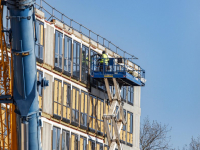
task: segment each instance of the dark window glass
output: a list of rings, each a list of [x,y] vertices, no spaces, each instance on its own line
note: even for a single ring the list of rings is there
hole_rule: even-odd
[[[78,80],[79,80],[80,72],[80,43],[79,43],[75,41],[74,40],[73,47],[73,76]]]
[[[72,45],[72,39],[69,37],[65,35],[64,40],[64,71],[71,73],[71,64],[72,58],[71,60]]]
[[[53,128],[53,150],[60,150],[60,128],[54,127]]]
[[[70,150],[69,146],[70,140],[70,133],[67,131],[63,130],[62,133],[62,150]]]
[[[121,91],[121,97],[123,101],[126,101],[127,93],[127,86],[122,86]]]
[[[37,39],[37,41],[35,43],[35,53],[37,60],[43,60],[43,56],[44,42],[44,23],[39,21],[40,20],[36,20],[36,27],[35,25],[36,29],[36,35],[35,35]]]
[[[88,76],[88,71],[89,57],[89,48],[84,45],[82,47],[82,73],[81,80],[85,83],[87,83],[88,78],[87,80]]]
[[[128,89],[128,102],[129,104],[133,104],[133,97],[134,91],[132,90],[134,90],[132,86],[129,86]]]
[[[61,32],[57,31],[55,33],[55,67],[59,67],[58,68],[62,69],[62,56],[63,56],[62,52],[63,44],[62,45],[63,41],[63,34]]]

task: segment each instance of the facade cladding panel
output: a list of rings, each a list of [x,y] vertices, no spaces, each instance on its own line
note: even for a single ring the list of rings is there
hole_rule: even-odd
[[[106,134],[103,121],[103,114],[108,114],[108,112],[110,105],[107,99],[105,87],[102,83],[97,80],[90,78],[89,74],[94,56],[98,59],[100,52],[88,43],[86,43],[79,38],[66,33],[58,29],[53,28],[52,24],[38,20],[36,26],[38,29],[37,34],[38,40],[36,50],[36,56],[39,64],[38,68],[37,79],[41,80],[42,76],[49,80],[49,85],[44,91],[42,87],[38,86],[39,98],[39,106],[42,111],[42,117],[44,118],[42,130],[42,141],[43,149],[54,150],[60,149],[71,150],[71,149],[90,150],[96,149],[98,150],[109,149],[107,142],[103,143],[103,139]],[[139,150],[139,140],[140,118],[141,111],[140,108],[140,87],[129,87],[123,86],[121,92],[122,100],[125,102],[123,114],[127,122],[123,127],[120,134],[120,140],[123,144],[124,149],[132,149]],[[113,129],[111,121],[109,121],[109,128]],[[97,140],[96,136],[100,137],[101,143]],[[115,93],[114,87],[109,88]],[[45,122],[45,117],[50,121]],[[77,128],[74,133],[73,128]],[[86,133],[83,136],[82,132]]]

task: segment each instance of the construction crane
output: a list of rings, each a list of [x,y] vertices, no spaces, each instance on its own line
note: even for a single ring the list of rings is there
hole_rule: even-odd
[[[108,58],[101,58],[103,63],[99,63],[99,58],[93,56],[92,65],[91,77],[98,80],[105,84],[106,89],[110,105],[108,113],[103,115],[104,125],[106,130],[108,143],[110,148],[108,149],[111,150],[115,150],[118,146],[118,150],[122,150],[122,145],[120,142],[120,132],[122,128],[126,123],[123,112],[123,102],[120,95],[122,86],[142,86],[145,84],[142,80],[142,78],[144,78],[145,71],[143,69],[135,70],[130,68],[126,65],[127,59],[125,58],[109,58],[109,59],[108,63],[104,63],[106,62]],[[110,86],[113,86],[115,90],[111,91],[115,91],[115,93],[111,92]],[[108,127],[110,122],[112,122],[114,132],[112,132],[112,126]]]
[[[1,95],[0,99],[1,105],[0,111],[1,115],[1,146],[3,149],[39,150],[41,149],[40,134],[40,115],[38,103],[37,88],[38,85],[44,86],[48,86],[48,82],[44,79],[37,81],[36,74],[37,73],[36,68],[35,45],[35,41],[34,28],[35,19],[34,8],[34,0],[8,0],[6,1],[1,1],[1,14],[0,18],[1,32],[0,30],[1,44],[0,64],[1,78]],[[6,5],[10,15],[6,17],[10,20],[11,28],[7,30],[3,30],[3,6]],[[4,32],[10,33],[11,48],[11,69],[9,67],[9,61]],[[19,116],[17,120],[15,113]],[[18,124],[19,131],[17,129],[16,124]],[[10,70],[14,71],[11,71],[12,75],[10,74]],[[18,139],[18,145],[16,140],[16,139]]]

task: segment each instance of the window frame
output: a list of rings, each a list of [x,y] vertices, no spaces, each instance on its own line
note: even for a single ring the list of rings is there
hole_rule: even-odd
[[[67,146],[66,144],[68,143],[68,149],[66,150],[70,150],[70,146],[71,142],[70,144],[70,131],[64,130],[63,128],[62,132],[62,136],[61,145],[61,149],[63,149],[63,133],[65,133],[65,142],[64,149],[66,149],[66,145]],[[67,139],[67,134],[69,135],[68,139],[69,137],[69,140],[67,140]]]
[[[68,109],[70,113],[71,101],[71,85],[69,83],[65,82],[63,82],[63,94],[62,107],[62,121],[66,122],[67,123],[71,122],[70,121],[70,117],[72,116],[69,116],[69,119],[67,118],[68,114],[67,115]],[[65,84],[67,87],[67,93],[66,91],[67,96],[66,100],[66,104],[64,104],[64,97],[65,99],[64,95],[65,97],[64,90]],[[66,108],[66,117],[63,117],[64,115],[63,116],[64,110],[63,112],[64,108],[65,106]]]
[[[59,135],[58,137],[58,131],[59,129],[59,134],[60,132],[61,134],[61,128],[54,126],[53,127],[53,133],[52,137],[53,135],[52,142],[52,150],[61,150],[60,149],[61,146],[60,145],[61,139],[60,134]],[[55,139],[56,142],[56,146],[55,144],[56,149],[54,149],[54,138],[56,138],[56,141]],[[54,135],[54,129],[56,129],[56,135]],[[58,138],[59,136],[59,144],[57,141]],[[57,147],[58,145],[59,147]],[[59,149],[57,149],[57,148],[58,148]]]
[[[127,134],[132,134],[132,143],[130,143],[130,139],[128,139],[128,135],[127,135],[127,139],[126,140],[127,141],[127,145],[128,145],[132,147],[133,146],[133,113],[129,111],[127,111]],[[128,114],[130,114],[130,121],[128,121]],[[128,128],[128,122],[130,122],[130,129]],[[131,130],[129,131],[129,130]],[[132,118],[132,119],[131,118]],[[132,121],[131,121],[132,120]],[[129,136],[130,136],[130,135]],[[129,138],[130,138],[130,137]]]
[[[93,150],[95,149],[96,145],[96,144],[95,140],[89,139],[88,140],[88,150]],[[91,141],[91,148],[89,147],[90,145],[89,144]],[[93,148],[93,143],[94,145],[94,149]]]
[[[91,132],[95,132],[96,126],[96,122],[97,118],[95,117],[96,115],[96,109],[95,104],[96,106],[97,97],[93,95],[90,94],[89,96],[89,109],[93,111],[91,112],[89,110],[89,127],[88,127]],[[95,127],[93,128],[90,127],[90,122],[92,118],[92,127],[93,127],[95,123]],[[92,98],[92,103],[91,103],[92,105],[92,109],[90,109],[91,105],[90,107],[90,101],[91,99],[90,98]],[[90,113],[91,114],[93,115],[91,117]]]
[[[71,67],[72,63],[72,38],[66,35],[64,35],[64,56],[63,54],[64,59],[63,66],[64,70],[64,74],[70,76],[71,76],[72,66]]]
[[[121,97],[124,102],[128,101],[127,100],[127,90],[128,92],[127,86],[122,86],[121,91]]]
[[[62,113],[62,81],[56,78],[54,78],[54,85],[53,96],[54,94],[53,99],[53,117],[59,120],[61,119]],[[55,101],[54,97],[55,99],[55,81],[59,82],[58,83],[57,97],[57,101]],[[61,97],[61,101],[60,99],[61,103],[59,103],[59,83],[61,83],[61,90],[60,88],[61,92],[61,96],[60,94]],[[55,107],[54,103],[57,103],[57,114],[54,113],[54,109]],[[61,106],[61,111],[59,116],[58,113],[59,115],[58,110],[59,112],[58,108],[60,104]]]
[[[89,67],[89,47],[88,47],[84,45],[82,45],[82,57],[81,55],[82,59],[81,76],[81,81],[86,84],[87,84],[88,80]],[[84,51],[85,53],[84,54],[86,55],[83,55],[83,53]],[[85,58],[87,58],[88,56],[88,59]],[[84,62],[86,63],[83,63]]]
[[[97,145],[99,144],[100,145],[100,149],[99,150],[102,150],[104,149],[103,143],[97,142],[96,141],[96,150],[98,150],[97,148],[98,148]],[[103,149],[101,149],[101,148],[102,148]]]
[[[81,136],[80,137],[80,142],[82,138],[86,143],[86,145],[85,150],[87,150],[87,137]],[[80,149],[81,147],[81,141],[80,143]],[[83,148],[83,150],[84,150],[84,149]]]
[[[77,79],[75,80],[80,80],[80,55],[81,43],[80,43],[77,41],[73,40],[73,63],[72,61],[73,65],[72,68],[73,74],[73,78]],[[74,68],[76,68],[75,70],[74,72]],[[75,55],[77,56],[74,56]]]
[[[61,31],[55,30],[55,45],[54,49],[55,47],[54,56],[54,69],[57,71],[62,72],[63,64],[62,59],[63,61],[63,33],[59,32]],[[56,55],[57,57],[57,63],[56,60]],[[58,33],[58,37],[57,35]]]
[[[87,110],[84,106],[80,105],[81,109],[80,107],[80,127],[84,129],[87,129],[87,123],[88,119],[87,121],[88,114]],[[84,96],[84,105],[85,103],[88,108],[88,98],[89,94],[86,92],[81,90],[81,103],[83,99],[82,98],[82,92]],[[85,121],[85,125],[81,123],[82,114],[83,115],[84,115],[86,120]],[[84,112],[81,111],[82,109],[83,106],[83,110]],[[87,95],[87,100],[85,96]]]
[[[79,116],[79,108],[80,94],[80,90],[76,87],[73,86],[72,89],[72,94],[71,107],[71,124],[75,126],[78,126],[79,125],[79,121],[80,117]],[[75,120],[73,120],[72,114],[73,110],[75,113]],[[72,108],[73,107],[73,103],[74,99],[72,98],[75,98],[75,103],[74,101],[75,105],[74,107],[76,108]],[[74,97],[73,93],[73,89],[75,89],[75,92],[76,96]],[[78,91],[78,95],[77,94]],[[78,96],[78,98],[76,97]]]
[[[74,135],[76,139],[75,140],[78,140],[76,141],[77,143],[76,144],[77,144],[77,149],[76,149],[76,147],[74,146],[74,150],[77,150],[79,146],[78,141],[79,141],[79,137],[78,134],[75,134],[75,133],[71,132],[71,146],[70,146],[70,150],[73,150],[72,148],[72,143],[73,141],[72,141],[72,136]],[[75,145],[75,144],[74,145]]]
[[[97,124],[96,122],[97,128],[97,134],[102,135],[103,135],[103,132],[105,131],[101,132],[101,129],[105,130],[104,129],[104,122],[102,116],[103,118],[104,111],[104,100],[100,98],[97,98],[97,102],[96,106],[98,107],[95,109],[99,111],[98,112],[96,112],[98,111],[95,111],[96,113],[97,118],[96,116]],[[99,103],[98,102],[100,101],[100,104],[103,105],[103,110],[101,111],[100,111],[97,109],[99,108],[98,105]],[[100,130],[98,130],[98,121],[100,121]],[[100,120],[98,117],[98,113],[99,112],[100,112]],[[102,125],[103,122],[103,127]],[[103,115],[102,113],[103,111]],[[101,106],[100,107],[101,109]]]
[[[35,41],[35,53],[37,62],[42,63],[43,63],[44,46],[44,23],[37,19],[36,18],[36,22],[35,24],[36,32],[35,36],[37,39],[37,41]],[[42,29],[43,27],[42,31],[43,29],[42,38],[42,44],[41,41],[41,31],[40,26],[41,28],[40,24],[41,25],[43,26]]]
[[[128,95],[127,100],[128,104],[133,105],[134,105],[134,86],[129,86],[128,89]],[[131,91],[131,89],[132,89],[132,90]]]

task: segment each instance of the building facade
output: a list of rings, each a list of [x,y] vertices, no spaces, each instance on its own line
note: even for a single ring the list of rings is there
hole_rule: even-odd
[[[91,39],[63,23],[55,19],[48,21],[46,20],[44,11],[36,9],[36,34],[37,40],[35,50],[37,62],[37,77],[39,81],[44,76],[49,82],[49,86],[45,89],[38,87],[39,106],[43,115],[41,116],[42,123],[41,133],[42,149],[45,150],[109,150],[106,135],[102,116],[108,112],[109,106],[107,93],[104,85],[97,80],[92,79],[90,76],[92,57],[96,54],[102,54],[102,51],[106,51],[109,57],[120,57],[120,55],[103,46],[97,42]],[[124,86],[121,90],[121,96],[124,102],[124,114],[127,124],[123,126],[120,135],[121,142],[124,150],[139,150],[140,148],[139,142],[140,136],[140,119],[141,111],[140,104],[141,86]],[[141,68],[137,65],[128,61],[126,65],[137,70]],[[112,128],[112,122],[110,122],[110,128]],[[111,90],[114,88],[110,86]]]

